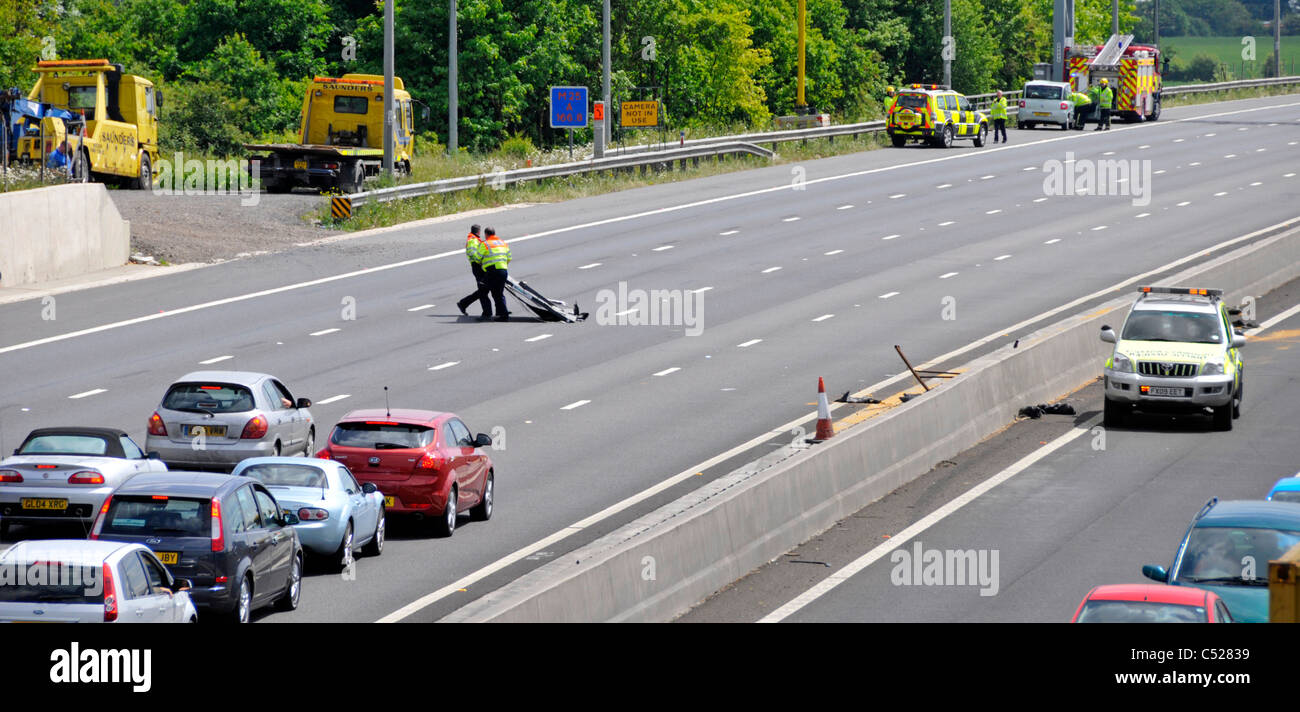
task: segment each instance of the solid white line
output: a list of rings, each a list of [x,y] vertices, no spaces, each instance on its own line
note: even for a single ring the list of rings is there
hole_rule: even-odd
[[[673,249],[674,245],[665,245],[659,247],[653,248],[652,252],[653,251],[664,251],[668,250]]]
[[[436,371],[451,367],[459,364],[459,361],[454,361],[452,362],[446,362],[429,368],[428,370],[432,371]]]
[[[896,291],[892,291],[894,292],[889,292],[885,294],[879,295],[879,299],[888,299],[899,294],[900,293]]]
[[[561,408],[561,410],[572,410],[578,408],[591,402],[590,400],[579,400]]]
[[[847,204],[847,205],[840,206],[836,209],[839,210],[846,210],[854,208],[855,206],[851,204]]]
[[[722,236],[727,236],[736,234],[740,231],[738,230],[730,230],[719,233]]]
[[[1244,333],[1249,336],[1255,335],[1278,324],[1300,312],[1300,304],[1297,304],[1261,323],[1259,327],[1245,331]]]
[[[602,263],[597,262],[595,263],[590,263],[577,268],[581,270],[585,270],[601,266]]]
[[[760,619],[759,623],[773,623],[782,621],[832,590],[861,571],[976,499],[998,485],[1010,479],[1044,458],[1087,433],[1091,427],[1101,421],[1101,415],[1095,415],[1087,421],[1066,433],[944,505],[832,574],[784,605]]]
[[[799,216],[792,216],[794,217],[790,217],[783,219],[783,222],[792,222],[797,221],[801,219]]]
[[[407,309],[408,312],[413,312],[420,311],[435,307],[435,304],[426,304]]]
[[[225,355],[197,362],[201,365],[209,365],[234,358],[233,355]]]
[[[1007,259],[1008,259],[1013,256],[1009,254],[1005,254],[995,258],[995,261],[1001,261]]]
[[[753,339],[737,345],[738,348],[746,348],[761,342],[763,339]]]
[[[79,399],[98,394],[106,392],[108,389],[99,388],[92,390],[72,395],[67,398],[71,399]]]
[[[894,234],[883,237],[882,240],[890,240],[895,239],[901,237],[901,235],[897,234]]]
[[[995,209],[987,211],[986,210],[986,215],[991,215],[996,214],[1002,212],[1002,210],[1000,209]]]
[[[550,338],[553,334],[548,333],[525,339],[526,342],[535,342]]]
[[[834,317],[834,314],[825,314],[818,317],[811,320],[811,321],[816,322],[820,322]]]
[[[331,328],[311,333],[310,336],[320,336],[342,331],[338,328]]]
[[[1059,238],[1054,238],[1052,239],[1044,242],[1043,244],[1047,244],[1048,245],[1056,243],[1061,241],[1061,239]]]
[[[959,272],[950,272],[939,276],[939,279],[946,279],[955,276],[959,274]]]
[[[681,370],[680,367],[673,367],[654,373],[653,376],[660,377],[665,376],[670,374]]]
[[[837,250],[832,250],[824,253],[825,256],[830,256],[842,253],[845,251],[842,249],[835,249]]]
[[[313,405],[324,405],[336,402],[350,397],[350,394],[343,394],[335,396],[322,400],[313,402]]]
[[[762,274],[766,274],[780,270],[783,267],[777,266],[762,270]]]

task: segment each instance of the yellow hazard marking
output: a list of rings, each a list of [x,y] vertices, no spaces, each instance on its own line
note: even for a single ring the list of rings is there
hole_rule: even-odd
[[[919,385],[913,386],[881,400],[880,404],[867,404],[862,408],[838,420],[833,422],[834,431],[839,432],[897,407],[903,404],[901,397],[905,394],[912,396],[920,395],[926,391]],[[951,379],[945,378],[931,378],[926,381],[931,391],[942,386],[943,382]],[[871,395],[867,390],[852,394],[852,397],[865,397]],[[960,368],[949,371],[953,373],[964,373],[965,369]]]
[[[1266,335],[1250,337],[1250,341],[1255,342],[1284,341],[1292,340],[1300,337],[1300,329],[1288,329],[1290,330],[1273,331]]]
[[[339,196],[334,196],[331,201],[331,210],[332,214],[335,219],[346,219],[351,217],[352,213],[352,202],[350,198]]]

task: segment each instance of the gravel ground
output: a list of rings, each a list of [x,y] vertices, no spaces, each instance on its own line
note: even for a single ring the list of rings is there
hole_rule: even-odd
[[[109,194],[123,217],[131,222],[131,249],[133,254],[147,255],[169,263],[215,262],[255,253],[281,251],[299,243],[341,233],[313,226],[302,217],[320,205],[324,198],[314,193],[237,195],[156,195],[149,191],[110,190]]]

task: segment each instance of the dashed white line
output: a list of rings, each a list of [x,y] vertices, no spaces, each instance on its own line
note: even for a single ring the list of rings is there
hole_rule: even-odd
[[[1099,231],[1107,229],[1108,226],[1104,225],[1099,225],[1101,226],[1096,226],[1092,228],[1091,227],[1091,231]]]
[[[1146,217],[1150,215],[1150,213],[1145,212],[1135,216],[1135,219],[1138,219]]]
[[[1259,148],[1255,150],[1257,151],[1255,152],[1264,152],[1268,149],[1264,148]]]
[[[877,298],[884,299],[888,299],[899,294],[899,292],[893,291],[894,292],[889,292],[881,295]]]
[[[1225,191],[1221,191],[1214,194],[1214,197],[1220,197],[1228,195],[1229,194]]]
[[[1217,135],[1216,133],[1208,133],[1203,136],[1205,137],[1213,137]]]
[[[428,370],[432,371],[436,371],[441,370],[452,367],[459,364],[459,361],[454,361],[450,362],[446,362],[429,368]]]
[[[722,236],[728,236],[736,234],[740,231],[738,230],[730,230],[719,233]]]
[[[1202,165],[1201,164],[1201,162],[1192,162],[1188,165],[1193,167]]]
[[[903,194],[899,193],[901,194],[895,194],[888,197],[891,199],[898,199],[906,196]]]
[[[783,219],[783,222],[790,222],[799,221],[801,218],[798,216],[791,216],[793,217],[788,217]]]
[[[331,328],[329,329],[321,330],[316,332],[312,332],[309,336],[320,336],[342,331],[338,328]]]
[[[936,189],[944,189],[952,187],[952,184],[943,184],[936,186]]]
[[[783,268],[779,266],[775,266],[777,267],[772,267],[762,270],[762,273],[765,274],[772,273]]]
[[[200,365],[209,365],[234,358],[233,355],[224,355],[221,356],[205,360],[199,362]]]
[[[1229,159],[1237,157],[1236,156],[1236,154],[1228,154],[1224,155],[1224,159]]]
[[[1061,241],[1061,239],[1059,238],[1054,238],[1052,239],[1044,242],[1043,244],[1050,245],[1050,244],[1054,244]]]
[[[895,239],[901,237],[901,235],[897,234],[893,234],[891,235],[885,236],[881,239],[884,240],[890,240]]]
[[[1176,143],[1180,142],[1184,142],[1186,140],[1183,138],[1177,138],[1179,139],[1174,139],[1173,143],[1174,142]]]
[[[561,408],[561,410],[572,410],[578,408],[591,402],[591,400],[580,400],[573,403],[567,405]]]
[[[987,211],[986,210],[986,215],[991,215],[996,214],[1002,212],[1002,210],[1000,209],[995,209]]]
[[[1177,204],[1177,207],[1182,207],[1186,206],[1190,204],[1190,201],[1184,201]]]
[[[1288,178],[1295,177],[1296,173],[1288,173],[1283,175],[1284,178]]]
[[[578,267],[578,269],[583,270],[591,269],[602,265],[602,263],[597,262],[595,263],[591,263],[584,265]]]
[[[1006,254],[996,257],[994,261],[1001,261],[1007,259],[1008,259],[1013,256],[1009,254]]]
[[[989,175],[981,176],[981,180],[986,180],[991,179],[995,177],[996,176],[991,174]]]
[[[746,348],[753,345],[760,343],[763,339],[753,339],[737,345],[738,348]]]
[[[1047,200],[1049,198],[1044,197],[1040,197],[1032,201],[1032,202],[1037,203],[1043,202]]]
[[[815,322],[819,322],[824,321],[828,319],[833,318],[834,314],[825,314],[811,320],[811,321]]]
[[[692,289],[692,293],[702,293],[713,289],[713,286],[707,286],[693,290]]]
[[[672,367],[655,373],[654,372],[653,376],[660,377],[668,375],[681,370],[680,367]]]
[[[99,388],[69,396],[68,399],[79,399],[95,395],[106,392],[107,389]]]
[[[955,223],[955,221],[944,221],[946,222],[939,223],[938,227],[939,226],[942,227],[951,225]]]
[[[1255,182],[1250,183],[1251,188],[1252,187],[1256,187],[1262,185],[1262,182],[1257,181]]]
[[[1115,151],[1107,151],[1102,154],[1108,156],[1110,155],[1114,155],[1115,153]]]
[[[313,405],[325,405],[343,400],[350,397],[350,394],[342,394],[314,402]]]
[[[545,333],[531,338],[525,339],[526,342],[537,342],[551,337],[553,335],[549,333]]]
[[[1147,149],[1151,147],[1150,145],[1141,145],[1137,148],[1142,149]]]
[[[652,252],[653,251],[664,251],[668,250],[673,249],[674,245],[665,245],[659,247],[653,248]]]
[[[843,249],[837,249],[835,250],[828,251],[823,254],[826,256],[831,256],[845,252]]]
[[[959,272],[950,272],[939,276],[939,279],[946,279],[955,276],[959,274]]]
[[[634,313],[639,311],[639,308],[632,308],[619,312],[614,315],[616,317],[622,316]]]
[[[408,312],[415,312],[424,310],[432,308],[436,306],[435,304],[426,304],[407,309]]]
[[[851,204],[847,204],[838,207],[837,210],[846,210],[854,208],[855,206]]]
[[[1166,173],[1166,169],[1160,169],[1162,170],[1155,171],[1153,174],[1158,175]]]

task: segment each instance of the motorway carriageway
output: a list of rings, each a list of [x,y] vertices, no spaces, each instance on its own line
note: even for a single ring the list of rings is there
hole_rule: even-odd
[[[0,398],[0,448],[11,448],[33,427],[76,423],[120,426],[143,442],[145,423],[168,383],[190,370],[216,368],[268,371],[317,404],[318,443],[343,412],[382,404],[386,384],[395,405],[456,411],[476,432],[502,432],[504,449],[491,451],[497,469],[497,508],[491,523],[466,523],[451,540],[432,539],[395,522],[383,557],[359,559],[356,579],[308,575],[299,612],[266,616],[267,621],[434,621],[467,601],[793,438],[788,429],[807,420],[818,375],[835,391],[867,389],[902,371],[892,344],[901,344],[915,363],[949,353],[952,366],[1056,316],[1114,296],[1136,274],[1165,271],[1222,243],[1296,218],[1300,95],[1168,109],[1160,122],[1097,132],[1013,131],[1011,146],[888,149],[803,163],[807,183],[794,183],[789,165],[664,185],[476,218],[512,242],[514,276],[594,313],[599,289],[683,290],[703,295],[703,332],[686,337],[687,325],[655,327],[518,323],[480,323],[461,319],[453,304],[472,287],[461,253],[466,225],[403,228],[163,277],[57,296],[57,319],[43,319],[40,300],[0,306],[0,363],[7,377]],[[1137,206],[1129,196],[1054,196],[1044,194],[1044,163],[1071,158],[1080,160],[1132,158],[1152,162],[1151,203]]]

